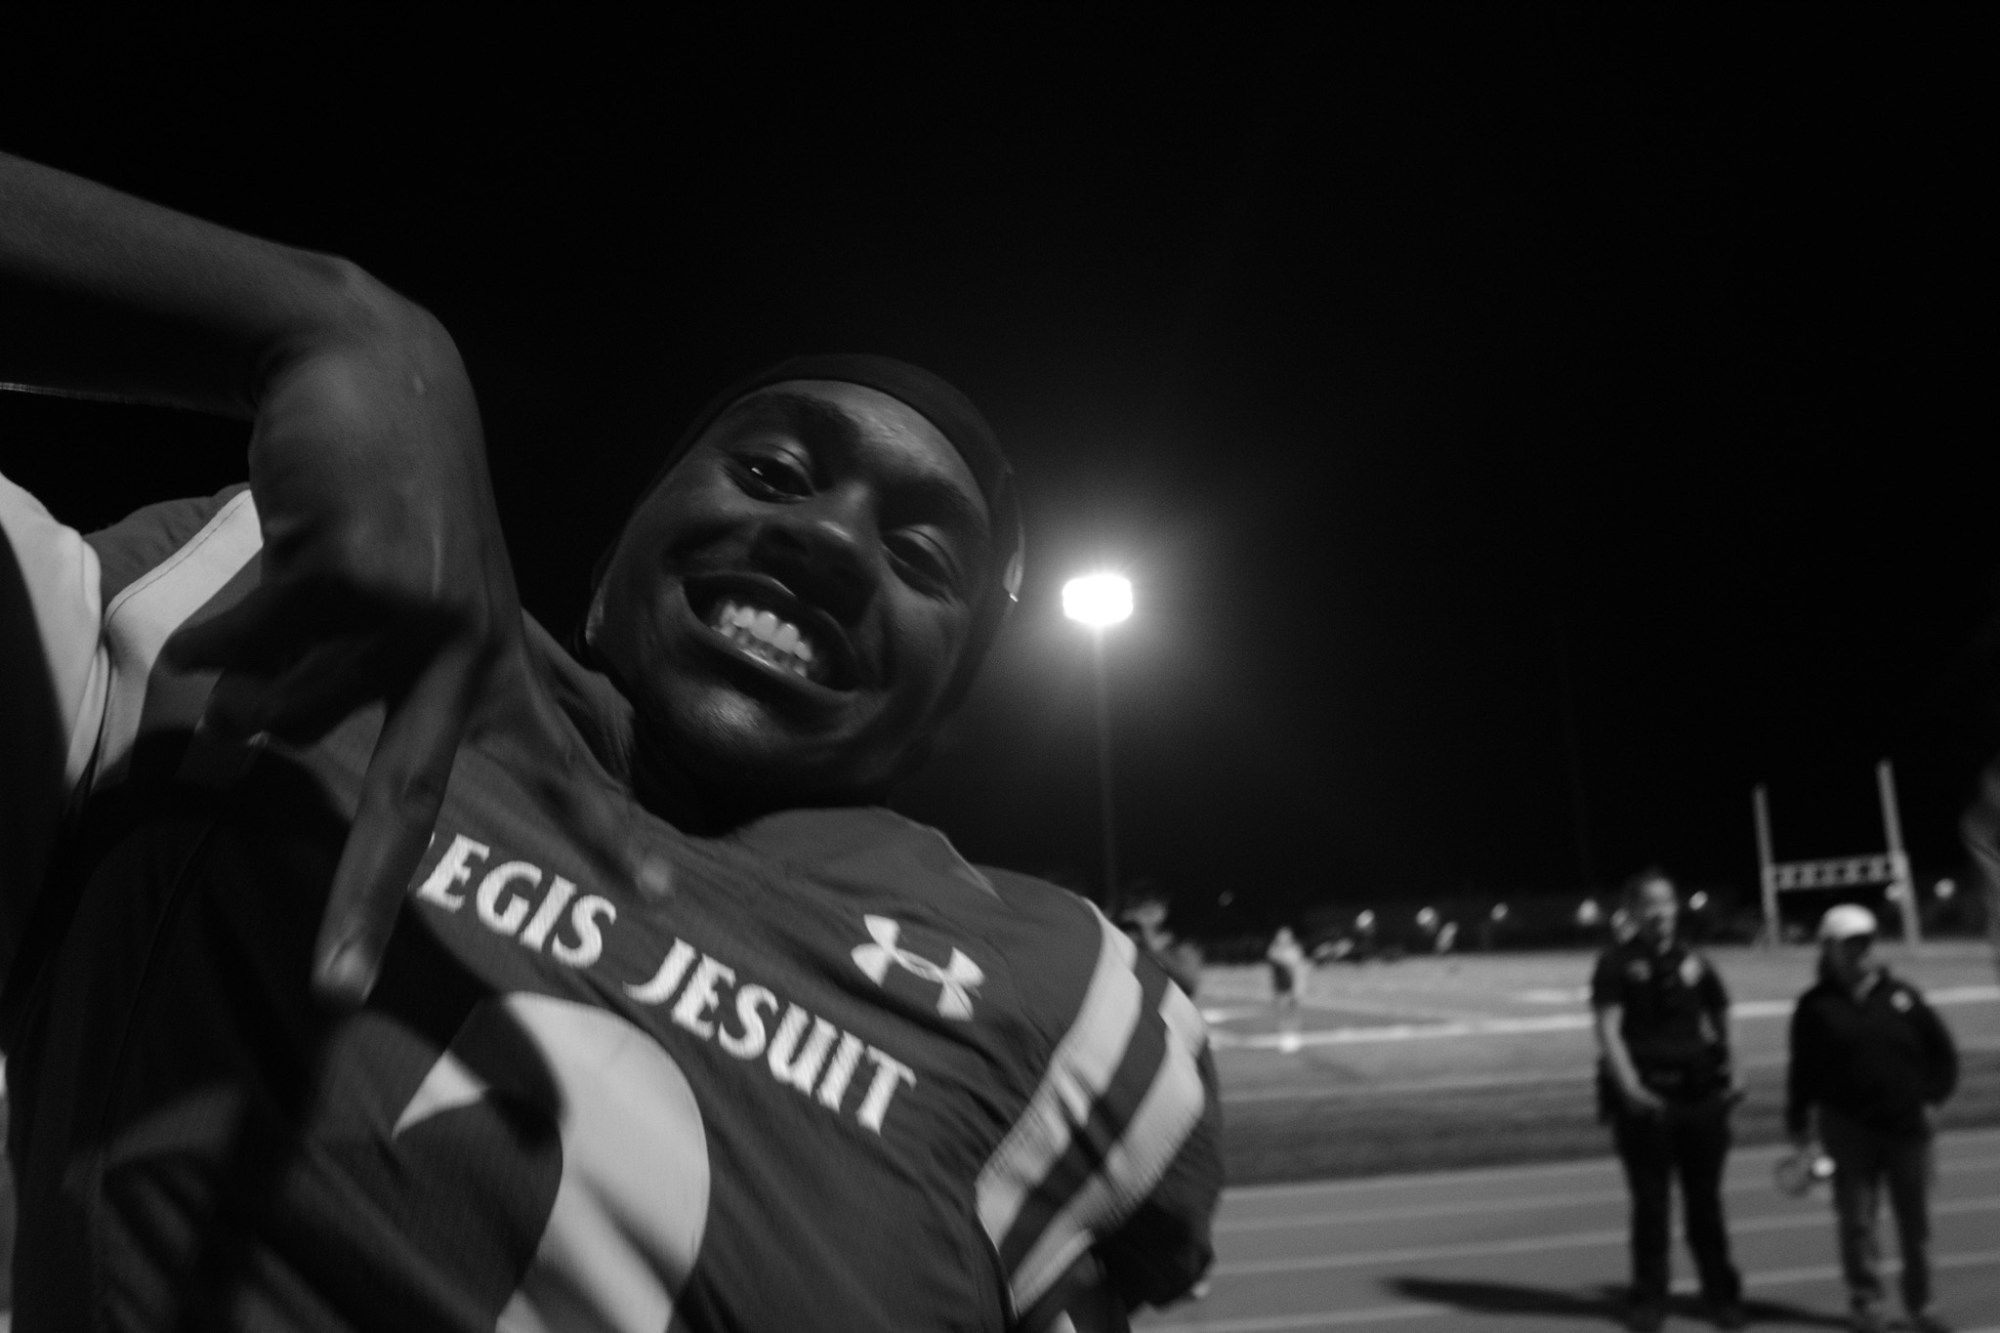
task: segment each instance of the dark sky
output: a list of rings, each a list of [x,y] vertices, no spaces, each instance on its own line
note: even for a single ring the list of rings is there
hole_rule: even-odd
[[[1603,15],[1594,8],[1393,5],[1297,25],[1030,5],[984,21],[798,21],[777,10],[709,26],[621,27],[563,17],[450,33],[346,17],[16,35],[0,59],[0,145],[241,228],[348,255],[434,309],[459,338],[481,395],[503,511],[530,609],[559,626],[579,613],[588,566],[678,425],[727,378],[798,350],[878,349],[932,365],[981,401],[1015,454],[1029,500],[1029,586],[1008,637],[909,810],[946,828],[978,860],[1094,874],[1096,819],[1087,640],[1058,613],[1061,579],[1099,559],[1131,574],[1141,609],[1110,641],[1122,861],[1198,903],[1230,888],[1253,916],[1321,896],[1368,902],[1471,891],[1567,893],[1658,859],[1690,880],[1751,887],[1750,784],[1772,783],[1780,856],[1836,855],[1880,846],[1871,765],[1894,758],[1920,875],[1957,868],[1956,819],[1997,726],[1991,381],[1988,209],[1975,201],[1993,157],[1972,19],[1801,5]],[[242,428],[170,413],[0,400],[0,464],[78,523],[100,522],[149,497],[220,486],[240,471]]]

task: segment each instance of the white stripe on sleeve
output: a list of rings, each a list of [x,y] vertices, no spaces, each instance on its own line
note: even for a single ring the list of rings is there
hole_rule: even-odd
[[[1207,1040],[1205,1025],[1193,1002],[1175,985],[1166,986],[1158,1009],[1167,1031],[1165,1052],[1156,1076],[1126,1130],[1108,1152],[1102,1167],[1051,1221],[1009,1278],[1017,1309],[1030,1307],[1081,1256],[1101,1233],[1114,1227],[1155,1187],[1201,1117],[1207,1100],[1199,1070],[1199,1055]]]
[[[140,728],[149,678],[165,640],[259,553],[262,535],[252,496],[246,488],[227,501],[187,543],[116,596],[105,611],[103,632],[111,669],[93,787],[98,790],[123,775]]]
[[[73,792],[94,750],[110,674],[101,641],[100,565],[96,553],[75,530],[57,521],[32,494],[0,475],[0,526],[22,573],[59,708],[62,734],[68,738],[64,793]]]
[[[1140,1016],[1141,985],[1133,969],[1134,945],[1123,933],[1093,911],[1102,931],[1102,944],[1092,978],[1073,1023],[1052,1054],[1046,1074],[1013,1127],[981,1171],[976,1188],[977,1212],[997,1253],[1030,1194],[1070,1147],[1076,1127],[1086,1122],[1093,1106],[1109,1085],[1123,1058]]]

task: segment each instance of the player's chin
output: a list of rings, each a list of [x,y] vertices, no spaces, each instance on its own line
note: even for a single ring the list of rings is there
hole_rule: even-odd
[[[731,787],[760,790],[772,798],[840,803],[875,790],[894,768],[896,728],[883,726],[882,714],[865,692],[851,692],[832,706],[800,707],[796,698],[713,679],[703,688],[689,688],[690,681],[659,702],[677,748],[699,769]]]

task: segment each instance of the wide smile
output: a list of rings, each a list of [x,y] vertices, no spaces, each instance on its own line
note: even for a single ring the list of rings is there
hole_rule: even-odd
[[[781,584],[761,576],[716,576],[690,579],[683,585],[688,604],[703,628],[733,656],[757,665],[766,675],[817,690],[846,691],[855,687],[857,675],[853,648],[844,631],[831,617],[800,600]]]

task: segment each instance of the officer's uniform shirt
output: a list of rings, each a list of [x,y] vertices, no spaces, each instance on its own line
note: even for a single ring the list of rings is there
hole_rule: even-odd
[[[1726,1018],[1730,1000],[1719,975],[1702,955],[1676,939],[1662,951],[1639,936],[1605,950],[1598,959],[1591,982],[1591,1003],[1594,1009],[1622,1006],[1620,1034],[1645,1086],[1659,1095],[1678,1100],[1692,1100],[1713,1094],[1726,1086],[1729,1066]]]

